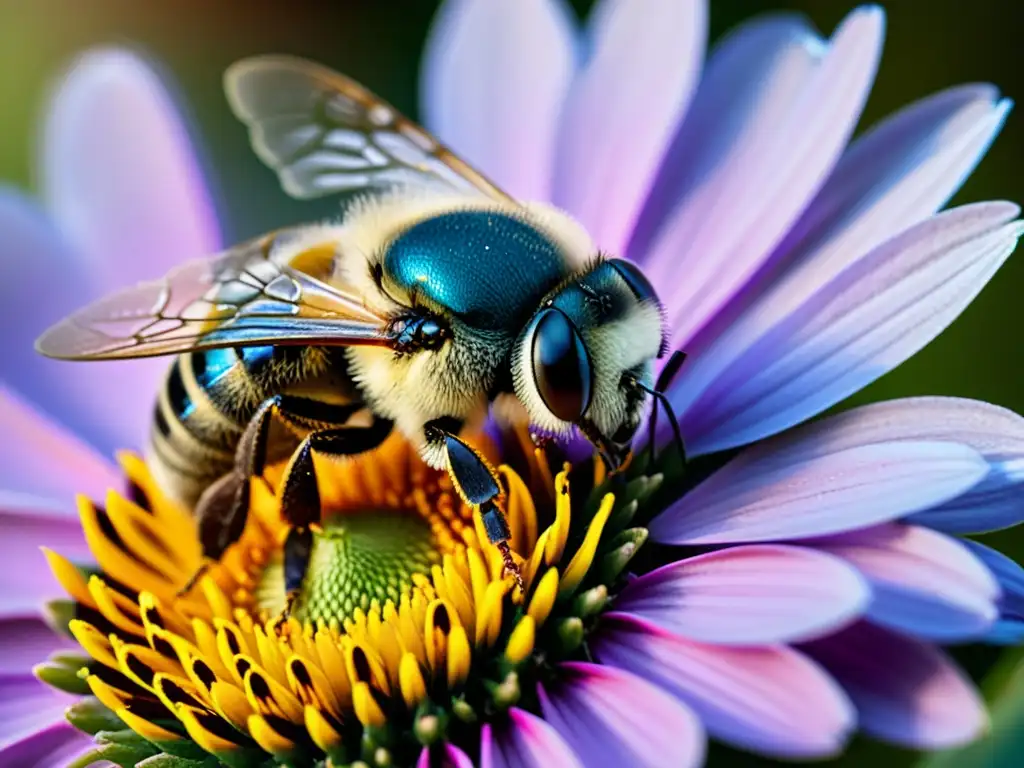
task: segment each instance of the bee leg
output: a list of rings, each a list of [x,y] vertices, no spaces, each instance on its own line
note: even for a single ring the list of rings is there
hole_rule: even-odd
[[[277,622],[282,622],[288,618],[299,594],[307,571],[312,548],[312,527],[321,521],[321,501],[313,458],[315,453],[327,456],[347,456],[359,454],[377,447],[392,432],[392,422],[377,417],[369,427],[345,426],[313,432],[304,439],[293,455],[285,471],[281,496],[281,515],[291,528],[284,546],[286,606]]]
[[[453,425],[441,420],[426,424],[424,430],[428,442],[443,447],[449,473],[459,494],[467,504],[479,506],[484,527],[490,542],[495,544],[502,556],[505,573],[511,574],[520,590],[526,591],[519,567],[515,562],[509,545],[510,531],[506,517],[496,500],[502,493],[497,474],[489,465],[482,455],[454,434]]]
[[[204,491],[196,505],[195,512],[204,562],[177,593],[181,596],[188,593],[208,569],[211,562],[218,561],[228,547],[240,538],[245,527],[250,499],[250,478],[262,475],[265,465],[270,427],[275,416],[288,420],[284,412],[285,398],[279,395],[268,399],[261,405],[247,426],[238,444],[234,469],[220,478]]]

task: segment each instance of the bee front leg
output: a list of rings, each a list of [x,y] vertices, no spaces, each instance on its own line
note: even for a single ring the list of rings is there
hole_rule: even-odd
[[[482,455],[454,434],[448,420],[436,420],[425,425],[424,432],[428,442],[443,449],[449,474],[461,498],[467,503],[479,507],[483,525],[489,539],[501,553],[504,565],[504,572],[512,575],[521,592],[526,592],[521,572],[513,557],[508,541],[511,535],[506,516],[496,501],[502,493],[497,474]]]
[[[371,425],[365,427],[347,426],[321,430],[308,435],[297,448],[285,470],[281,495],[281,515],[290,528],[284,547],[284,564],[286,601],[284,610],[278,620],[279,625],[290,617],[306,575],[312,550],[312,527],[321,521],[321,502],[314,461],[314,454],[329,456],[350,456],[366,452],[380,445],[392,431],[392,422],[376,417]]]

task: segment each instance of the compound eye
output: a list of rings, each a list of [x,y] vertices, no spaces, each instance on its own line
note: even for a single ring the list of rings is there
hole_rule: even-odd
[[[626,282],[638,300],[658,303],[658,297],[653,287],[647,278],[638,267],[631,263],[622,259],[610,259],[608,261]]]
[[[579,334],[571,322],[560,310],[549,308],[541,313],[534,332],[532,344],[532,364],[534,380],[538,391],[546,406],[555,417],[566,422],[577,422],[589,407],[592,389],[592,371],[587,351]]]

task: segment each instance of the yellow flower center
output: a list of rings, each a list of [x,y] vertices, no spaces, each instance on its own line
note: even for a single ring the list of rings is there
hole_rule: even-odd
[[[164,497],[137,456],[120,456],[125,472],[147,501],[138,505],[111,491],[103,508],[79,498],[82,525],[100,571],[88,575],[57,553],[45,550],[53,571],[77,605],[69,629],[93,660],[81,674],[91,693],[139,735],[166,752],[197,747],[231,764],[266,759],[266,752],[283,762],[368,759],[385,764],[410,753],[408,738],[414,734],[417,747],[443,737],[448,718],[470,722],[515,703],[520,695],[518,676],[543,638],[546,654],[576,651],[583,639],[585,621],[603,607],[609,580],[614,581],[647,532],[626,527],[637,504],[617,504],[611,492],[579,500],[575,527],[568,468],[553,477],[541,452],[530,449],[524,476],[501,466],[512,545],[527,588],[521,595],[503,575],[501,554],[487,541],[476,509],[461,503],[445,474],[426,467],[403,440],[393,437],[378,450],[347,462],[318,464],[324,510],[303,592],[294,615],[284,626],[275,621],[284,603],[279,550],[286,530],[280,522],[275,473],[255,481],[246,532],[189,594],[176,593],[202,561],[193,518]],[[628,502],[651,488],[658,478],[639,478],[618,494]],[[614,537],[603,535],[614,510]],[[493,457],[494,451],[478,440],[477,447]]]

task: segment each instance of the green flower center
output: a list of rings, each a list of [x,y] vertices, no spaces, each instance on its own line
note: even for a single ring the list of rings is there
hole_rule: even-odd
[[[397,605],[403,595],[413,587],[413,574],[429,574],[432,566],[442,560],[429,524],[418,515],[394,510],[377,510],[333,516],[326,521],[322,532],[316,533],[307,574],[294,613],[300,621],[323,622],[336,627],[353,616],[357,608],[366,612],[374,601],[382,607],[389,599]],[[279,558],[267,566],[256,590],[257,605],[272,615],[283,608],[283,563]]]

